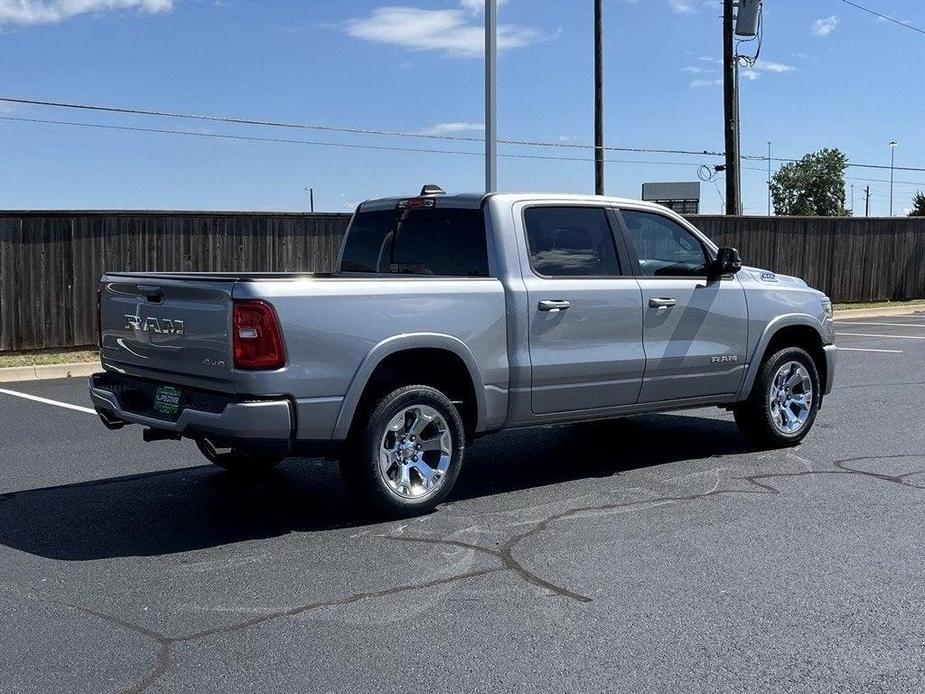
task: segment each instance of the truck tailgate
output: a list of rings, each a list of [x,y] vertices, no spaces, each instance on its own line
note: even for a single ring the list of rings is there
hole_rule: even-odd
[[[133,275],[123,274],[104,275],[100,285],[100,323],[102,356],[105,363],[133,374],[157,378],[159,374],[169,375],[168,380],[191,383],[200,382],[218,390],[232,390],[233,355],[230,334],[234,280],[229,278],[201,276],[180,278],[145,273]]]

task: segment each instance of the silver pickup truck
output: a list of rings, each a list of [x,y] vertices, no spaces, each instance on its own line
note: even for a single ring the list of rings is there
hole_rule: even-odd
[[[366,201],[357,208],[342,244],[337,272],[331,274],[167,273],[107,273],[100,281],[99,329],[104,371],[91,377],[90,395],[103,423],[111,430],[132,423],[143,425],[145,441],[193,437],[208,460],[233,472],[254,473],[289,457],[319,455],[339,459],[346,483],[382,512],[407,516],[429,510],[447,496],[463,467],[465,447],[480,435],[512,427],[613,418],[639,413],[709,406],[731,409],[743,433],[762,446],[793,446],[807,434],[832,383],[836,356],[830,300],[799,279],[741,265],[736,249],[719,248],[682,217],[658,205],[608,197],[538,194],[448,195],[429,185],[417,196]]]

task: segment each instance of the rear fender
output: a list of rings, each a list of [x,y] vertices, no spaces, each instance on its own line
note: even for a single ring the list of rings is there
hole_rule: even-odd
[[[440,349],[451,352],[461,359],[469,374],[475,395],[478,415],[477,431],[481,429],[487,408],[484,382],[474,356],[467,346],[459,339],[448,335],[436,333],[411,333],[391,337],[379,343],[369,351],[361,363],[350,384],[339,413],[332,436],[336,440],[346,439],[356,411],[365,389],[372,375],[381,362],[391,355],[406,350],[423,348]]]

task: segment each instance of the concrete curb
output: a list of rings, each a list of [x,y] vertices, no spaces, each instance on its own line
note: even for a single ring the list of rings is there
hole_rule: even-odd
[[[868,318],[910,315],[920,313],[925,315],[925,304],[915,304],[917,305],[863,309],[835,310],[834,320],[846,320],[854,318]]]
[[[0,368],[0,383],[53,379],[85,377],[102,370],[101,364],[97,362],[80,362],[78,363]]]

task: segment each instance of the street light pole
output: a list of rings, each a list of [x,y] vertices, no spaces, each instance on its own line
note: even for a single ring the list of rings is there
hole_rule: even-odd
[[[497,0],[485,0],[485,192],[493,192],[497,190],[497,70]]]
[[[890,181],[890,199],[889,214],[891,218],[893,215],[893,191],[894,175],[895,153],[895,149],[898,143],[892,140],[889,144],[891,151]]]
[[[604,195],[604,148],[603,99],[603,0],[595,0],[594,7],[594,80],[595,84],[594,93],[594,130],[595,152],[595,195]]]

